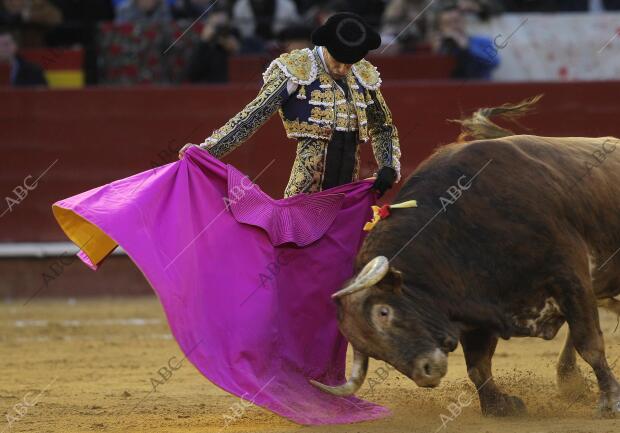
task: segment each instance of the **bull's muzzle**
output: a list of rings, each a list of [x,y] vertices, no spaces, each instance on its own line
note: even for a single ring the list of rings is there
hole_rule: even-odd
[[[416,357],[411,375],[411,379],[420,387],[436,387],[447,372],[448,359],[446,354],[438,348],[433,351]]]

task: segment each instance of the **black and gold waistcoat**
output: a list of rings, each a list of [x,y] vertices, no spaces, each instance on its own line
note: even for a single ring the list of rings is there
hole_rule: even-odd
[[[357,139],[360,143],[371,141],[373,152],[379,168],[386,166],[394,168],[397,173],[397,182],[400,178],[400,150],[397,130],[393,124],[391,114],[380,92],[381,79],[375,67],[365,59],[355,64],[345,79],[350,90],[348,99],[342,88],[335,83],[324,66],[318,51],[321,47],[310,49],[295,50],[284,54],[273,61],[263,75],[264,83],[257,97],[222,127],[213,132],[201,146],[218,158],[224,156],[246,140],[278,110],[281,116],[287,136],[297,140],[297,151],[290,178],[284,193],[285,198],[296,194],[320,191],[322,187],[328,146],[334,131],[356,131]],[[359,146],[357,146],[352,180],[357,180],[359,173]]]

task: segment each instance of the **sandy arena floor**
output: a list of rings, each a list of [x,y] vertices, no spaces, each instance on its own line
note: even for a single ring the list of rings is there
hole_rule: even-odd
[[[158,300],[150,298],[103,300],[35,300],[24,307],[20,301],[0,304],[0,358],[3,364],[0,379],[0,433],[11,432],[133,432],[201,432],[267,432],[434,433],[445,432],[474,433],[604,433],[620,432],[620,419],[599,419],[595,412],[597,396],[592,371],[581,362],[581,367],[591,383],[590,392],[571,400],[560,399],[554,384],[554,365],[564,337],[564,328],[556,340],[520,339],[501,341],[493,362],[496,381],[508,391],[522,397],[528,406],[529,414],[524,418],[492,419],[481,417],[477,397],[455,417],[448,410],[460,394],[463,403],[475,390],[467,378],[461,350],[451,354],[448,374],[438,389],[419,389],[413,382],[394,372],[383,381],[374,371],[383,364],[373,361],[368,374],[380,383],[370,388],[367,382],[359,395],[392,408],[393,417],[373,422],[340,426],[301,427],[258,407],[250,407],[233,423],[224,429],[224,415],[232,415],[238,399],[220,390],[209,382],[187,361],[152,393],[151,378],[159,378],[157,371],[174,356],[181,360],[183,356],[170,334]],[[601,311],[609,362],[614,365],[615,374],[620,377],[620,328],[614,333],[616,318]],[[441,414],[454,419],[441,421]]]

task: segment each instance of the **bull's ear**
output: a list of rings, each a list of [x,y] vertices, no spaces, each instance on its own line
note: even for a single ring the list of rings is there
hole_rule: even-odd
[[[381,281],[381,286],[387,288],[385,289],[393,290],[395,293],[400,294],[402,290],[402,286],[403,282],[402,272],[398,270],[391,266],[390,267],[387,273]]]

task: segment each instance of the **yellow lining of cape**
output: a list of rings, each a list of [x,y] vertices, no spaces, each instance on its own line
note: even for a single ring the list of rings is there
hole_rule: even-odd
[[[54,216],[67,237],[83,251],[88,257],[93,265],[98,265],[117,247],[117,243],[96,226],[71,210],[66,209],[53,204],[52,208]]]

